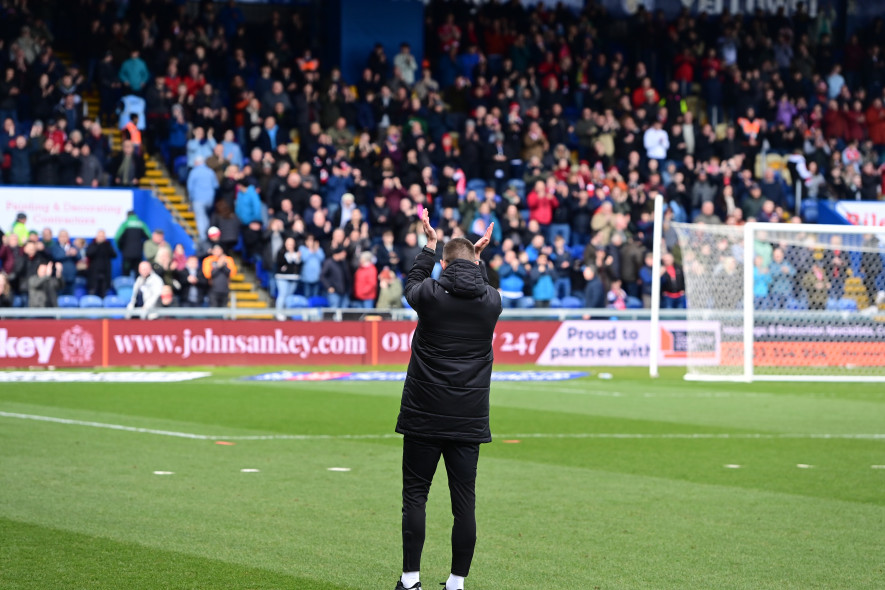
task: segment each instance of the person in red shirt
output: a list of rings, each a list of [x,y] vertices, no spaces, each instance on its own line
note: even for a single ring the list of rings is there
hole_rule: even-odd
[[[355,272],[354,277],[354,298],[360,307],[368,308],[372,308],[377,297],[378,291],[378,272],[373,261],[373,256],[371,252],[363,252],[360,256],[360,265]]]
[[[642,81],[640,86],[633,91],[632,96],[632,101],[634,108],[639,108],[647,102],[650,102],[656,104],[660,101],[660,95],[652,86],[651,78],[645,77]]]
[[[539,179],[535,184],[533,190],[527,195],[527,202],[530,214],[530,220],[536,220],[541,226],[546,228],[552,222],[554,209],[558,207],[559,203],[552,191],[549,191],[545,181]]]

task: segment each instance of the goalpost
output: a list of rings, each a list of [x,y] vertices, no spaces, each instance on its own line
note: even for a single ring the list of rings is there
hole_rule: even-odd
[[[673,223],[663,230],[672,237],[674,231],[679,243],[671,251],[685,275],[687,379],[734,381],[885,381],[885,228],[829,225],[752,223],[739,227]],[[650,373],[656,377],[660,348],[660,328],[653,329]],[[664,253],[666,237],[655,242],[656,264]],[[708,331],[712,321],[718,332],[713,354]],[[691,329],[701,321],[706,330]],[[659,310],[652,308],[653,325]]]

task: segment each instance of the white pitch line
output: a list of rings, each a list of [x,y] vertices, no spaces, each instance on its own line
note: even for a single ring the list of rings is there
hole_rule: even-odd
[[[515,434],[496,434],[497,439],[640,439],[739,440],[814,439],[885,440],[885,434],[829,434],[807,433],[616,433],[517,433]],[[394,433],[372,434],[346,434],[338,435],[318,434],[210,435],[146,428],[115,424],[0,411],[0,417],[88,427],[196,440],[225,440],[252,441],[275,440],[377,440],[399,438],[402,436]]]

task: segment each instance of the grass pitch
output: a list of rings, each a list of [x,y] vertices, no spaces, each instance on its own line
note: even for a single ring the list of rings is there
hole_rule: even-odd
[[[478,474],[478,547],[467,587],[471,590],[555,589],[868,589],[885,587],[885,393],[881,384],[686,384],[674,370],[652,382],[639,370],[615,370],[613,380],[587,379],[549,383],[493,383],[492,444],[482,446]],[[0,384],[0,412],[124,426],[129,430],[0,416],[0,589],[392,589],[400,570],[400,440],[392,434],[402,384],[393,382],[244,382],[237,379],[263,370],[224,368],[199,381],[168,384]],[[441,466],[430,497],[422,582],[430,589],[448,575],[450,514],[444,470]],[[134,429],[209,436],[188,439]]]

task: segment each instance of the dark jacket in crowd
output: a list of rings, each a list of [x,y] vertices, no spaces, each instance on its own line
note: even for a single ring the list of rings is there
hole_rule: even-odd
[[[325,294],[331,287],[336,294],[342,295],[350,293],[352,284],[352,273],[346,260],[340,262],[335,260],[330,256],[325,259],[322,266],[320,280]]]
[[[490,286],[483,267],[466,260],[455,260],[443,271],[438,281],[430,278],[435,260],[435,252],[425,248],[417,256],[409,273],[405,292],[408,303],[418,314],[418,325],[412,341],[412,354],[403,389],[401,407],[396,429],[400,434],[439,439],[450,439],[468,442],[490,442],[489,413],[489,396],[493,357],[492,338],[497,320],[502,310],[500,294]]]

